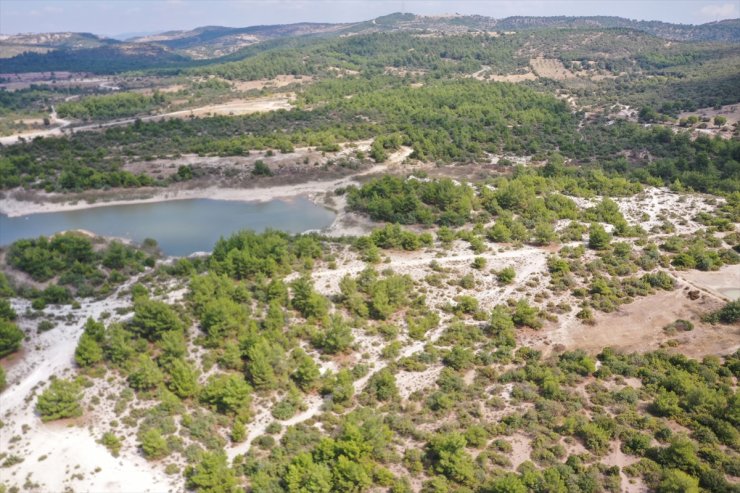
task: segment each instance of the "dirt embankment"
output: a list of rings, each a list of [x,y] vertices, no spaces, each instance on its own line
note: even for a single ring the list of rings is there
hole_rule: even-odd
[[[395,170],[412,152],[411,148],[404,147],[391,155],[383,164],[367,164],[355,170],[349,168],[338,171],[327,171],[312,161],[304,165],[309,169],[292,176],[275,176],[240,184],[240,188],[235,187],[235,179],[178,184],[170,188],[153,188],[134,190],[93,191],[80,194],[50,194],[38,192],[28,192],[19,189],[6,193],[0,200],[0,213],[15,217],[36,213],[57,212],[118,205],[202,198],[251,202],[269,201],[273,199],[304,196],[324,198],[327,192],[354,184],[365,177]],[[277,171],[281,161],[290,162],[302,161],[306,156],[322,154],[307,148],[302,148],[290,153],[269,157],[258,155],[249,157],[239,164],[249,176],[255,161],[261,159],[272,169]],[[177,165],[199,163],[204,166],[223,167],[225,159],[231,165],[240,158],[199,158],[191,156],[159,164],[168,169]],[[321,158],[335,160],[355,154],[358,150],[367,151],[371,141],[363,141],[345,145],[339,152]],[[128,170],[137,172],[136,168]]]

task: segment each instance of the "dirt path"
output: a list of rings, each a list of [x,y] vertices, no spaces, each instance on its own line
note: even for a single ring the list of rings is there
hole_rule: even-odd
[[[158,121],[175,118],[185,118],[211,114],[216,115],[242,115],[261,112],[275,111],[281,109],[290,109],[292,98],[289,94],[269,97],[243,100],[236,100],[226,103],[176,111],[162,114],[128,118],[72,127],[70,121],[56,118],[56,111],[51,114],[55,116],[51,120],[61,125],[52,129],[33,132],[16,134],[0,138],[0,145],[12,145],[18,143],[21,139],[30,140],[39,137],[43,138],[71,134],[79,132],[94,131],[112,127],[128,125],[132,124],[138,120],[145,122]]]
[[[64,134],[64,130],[73,123],[69,120],[59,118],[55,109],[52,105],[52,110],[49,116],[50,125],[56,125],[55,127],[42,130],[21,133],[3,137],[0,137],[0,145],[11,145],[17,143],[22,139],[29,140],[39,137],[60,136]]]

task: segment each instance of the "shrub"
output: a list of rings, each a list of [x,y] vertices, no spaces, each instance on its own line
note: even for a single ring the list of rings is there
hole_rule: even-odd
[[[254,165],[252,172],[252,176],[272,176],[272,172],[268,165],[262,160],[257,160]]]
[[[662,329],[669,334],[672,334],[676,332],[689,331],[694,329],[693,323],[687,320],[681,319],[677,319],[677,320],[667,325]]]
[[[82,413],[80,402],[82,395],[81,389],[77,383],[68,380],[58,379],[54,379],[46,390],[38,397],[36,409],[41,416],[42,421],[47,421],[80,416]]]
[[[214,375],[209,378],[200,395],[200,400],[212,406],[219,412],[229,414],[236,413],[249,406],[250,400],[251,389],[244,379],[244,375],[238,374],[220,375]]]
[[[5,320],[0,320],[0,358],[18,350],[24,337],[24,333],[12,322]]]
[[[588,244],[590,249],[601,250],[605,249],[608,247],[611,240],[611,237],[601,225],[595,223],[591,225],[589,232],[589,240]]]
[[[186,398],[191,397],[197,393],[198,387],[198,371],[187,362],[180,359],[175,359],[170,363],[168,371],[170,376],[167,387],[180,398]]]
[[[84,367],[91,366],[97,363],[103,359],[103,350],[93,336],[92,336],[87,333],[83,333],[78,343],[75,353],[75,360],[78,365]]]
[[[140,437],[140,444],[143,452],[147,459],[152,459],[154,460],[162,458],[169,454],[169,449],[167,441],[158,429],[154,428],[150,428],[142,433]]]
[[[398,389],[396,385],[396,380],[394,374],[387,368],[385,368],[372,375],[368,382],[367,393],[380,401],[386,401],[394,399],[398,394]]]
[[[656,491],[659,493],[699,493],[699,480],[678,469],[669,469],[663,473],[662,479]]]
[[[155,340],[159,338],[162,333],[173,330],[178,331],[183,329],[184,325],[173,309],[165,303],[148,299],[140,298],[134,302],[134,315],[131,325],[135,332],[149,340]]]
[[[539,312],[537,308],[533,307],[525,300],[520,300],[516,303],[512,317],[513,322],[518,326],[525,326],[536,329],[541,328],[543,324],[539,317]]]
[[[740,321],[740,300],[736,300],[727,303],[720,309],[711,313],[704,317],[705,320],[713,324],[717,323],[732,324]]]
[[[472,266],[475,269],[480,270],[484,268],[486,264],[486,259],[482,257],[475,257]]]
[[[121,449],[122,445],[121,439],[111,432],[105,432],[100,441],[111,453],[114,457],[118,457]]]
[[[511,284],[515,278],[516,272],[513,267],[506,267],[497,273],[497,279],[499,283],[504,284]]]
[[[228,467],[226,455],[222,452],[205,452],[202,456],[200,462],[194,467],[189,467],[186,471],[187,487],[197,492],[210,493],[232,493],[236,491],[237,487],[237,481],[233,470]]]

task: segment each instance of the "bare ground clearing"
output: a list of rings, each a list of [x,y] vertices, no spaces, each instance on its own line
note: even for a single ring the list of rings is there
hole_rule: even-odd
[[[36,132],[16,134],[0,138],[0,145],[13,145],[24,139],[33,139],[39,137],[59,136],[65,133],[73,133],[89,131],[96,131],[111,127],[129,125],[134,123],[138,120],[145,121],[159,121],[176,118],[182,119],[186,118],[219,115],[241,115],[285,109],[290,109],[295,95],[291,93],[258,98],[233,100],[227,103],[207,105],[205,106],[155,115],[134,117],[91,124],[84,124],[79,126],[64,128],[60,127]]]
[[[564,80],[577,79],[576,75],[564,66],[560,60],[540,57],[530,59],[530,65],[537,76],[541,77],[550,78],[556,80]]]
[[[594,353],[601,351],[605,347],[611,347],[628,352],[644,352],[675,344],[675,350],[692,357],[701,357],[708,354],[729,354],[740,348],[740,327],[707,324],[700,320],[703,314],[721,307],[723,302],[715,296],[705,294],[695,301],[689,299],[687,292],[693,288],[685,283],[679,282],[679,287],[675,291],[657,293],[621,306],[616,312],[606,314],[597,313],[594,325],[583,324],[573,316],[546,327],[544,331],[553,345],[559,345],[566,350],[581,349]],[[670,335],[662,329],[678,319],[690,320],[694,325],[694,330]],[[668,344],[669,340],[677,341]],[[533,333],[527,338],[532,339]]]
[[[679,114],[679,118],[687,118],[690,116],[697,116],[701,118],[712,118],[715,116],[725,116],[729,125],[732,125],[740,121],[740,104],[723,105],[719,109],[713,108],[701,108],[693,112],[685,112]]]

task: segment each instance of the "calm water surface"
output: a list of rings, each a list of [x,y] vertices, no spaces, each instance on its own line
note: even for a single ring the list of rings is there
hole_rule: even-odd
[[[180,256],[202,251],[210,251],[217,240],[242,229],[261,231],[270,228],[295,233],[324,228],[332,223],[335,213],[314,204],[306,198],[300,197],[292,200],[273,200],[268,202],[252,203],[203,199],[193,199],[141,204],[100,207],[74,211],[46,213],[11,218],[0,214],[0,245],[7,245],[21,238],[30,238],[75,229],[84,229],[103,236],[121,237],[140,242],[147,238],[156,239],[164,254]]]

